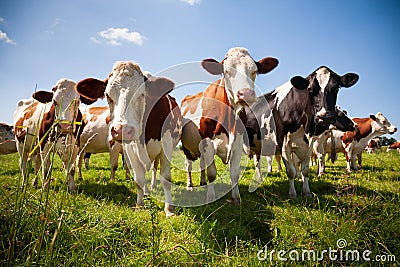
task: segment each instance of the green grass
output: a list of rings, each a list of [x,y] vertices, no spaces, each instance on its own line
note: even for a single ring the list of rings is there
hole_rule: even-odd
[[[352,261],[330,261],[327,256],[321,261],[281,262],[274,253],[273,260],[260,261],[256,254],[266,246],[268,253],[274,250],[296,251],[310,250],[319,251],[337,248],[337,239],[344,238],[348,244],[343,250],[371,250],[371,259],[376,255],[395,255],[398,263],[400,259],[400,156],[398,152],[364,155],[363,170],[350,174],[345,172],[345,162],[342,155],[336,164],[327,163],[327,174],[319,179],[316,175],[314,166],[310,177],[310,186],[314,198],[301,198],[301,182],[296,180],[296,188],[300,196],[294,200],[288,200],[288,182],[284,172],[270,174],[255,192],[250,193],[248,189],[254,173],[252,161],[242,158],[243,174],[239,184],[242,204],[234,206],[226,201],[230,194],[211,204],[190,208],[178,207],[174,217],[166,218],[163,209],[163,203],[147,197],[144,209],[136,209],[136,190],[132,181],[126,181],[122,166],[117,171],[117,180],[109,182],[108,154],[93,155],[91,159],[91,169],[83,171],[84,181],[77,181],[78,190],[73,193],[67,192],[64,172],[60,170],[59,160],[55,162],[53,172],[54,181],[47,192],[29,186],[24,191],[19,190],[20,176],[17,154],[0,156],[0,265],[79,266],[251,266],[299,264],[307,266],[355,265],[374,265],[378,262]],[[172,172],[174,184],[186,186],[186,173],[182,171],[184,164],[181,152],[174,153]],[[217,160],[218,173],[227,175],[227,167]],[[194,185],[199,185],[198,173],[195,173]],[[263,171],[266,172],[266,161],[263,159]],[[33,179],[32,173],[29,182]]]

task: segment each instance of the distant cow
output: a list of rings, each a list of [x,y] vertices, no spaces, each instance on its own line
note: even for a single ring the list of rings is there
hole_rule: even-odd
[[[362,152],[367,145],[370,139],[386,134],[394,134],[398,128],[391,124],[381,112],[379,112],[375,115],[371,115],[367,118],[353,118],[353,120],[359,127],[354,131],[343,132],[335,130],[332,132],[336,146],[334,146],[336,152],[344,152],[346,156],[347,166],[348,171],[356,170],[362,167]],[[325,150],[331,153],[332,149],[331,140],[328,138]],[[356,158],[358,158],[358,167],[356,164]]]
[[[368,144],[366,148],[367,153],[370,154],[377,152],[375,151],[380,151],[382,146],[382,143],[379,137],[375,138],[374,138],[368,141]]]
[[[13,131],[13,126],[9,125],[5,123],[0,123],[0,154],[9,154],[17,152],[16,142],[15,139]]]
[[[396,141],[396,142],[388,146],[387,151],[388,152],[392,150],[396,150],[395,149],[399,152],[400,152],[400,142],[398,141]]]
[[[271,140],[277,144],[278,149],[278,153],[281,153],[289,180],[289,196],[294,199],[297,195],[294,185],[294,179],[296,174],[296,170],[293,158],[293,152],[300,159],[302,167],[303,186],[302,191],[305,196],[310,196],[311,194],[308,183],[309,162],[311,154],[309,149],[309,145],[304,135],[313,136],[319,135],[328,128],[328,125],[334,123],[336,119],[335,107],[338,92],[340,87],[349,87],[354,85],[358,81],[359,75],[352,73],[348,73],[342,76],[340,76],[325,66],[321,66],[306,78],[298,76],[294,77],[289,81],[271,92],[259,97],[257,101],[251,108],[251,112],[247,112],[247,122],[246,127],[252,131],[253,135],[249,136],[251,149],[250,150],[252,154],[259,155],[271,156],[269,149],[264,149],[262,145],[256,145],[263,142],[270,144]],[[272,123],[270,118],[274,117],[275,131],[271,127]],[[269,103],[269,108],[264,104],[265,100]]]
[[[256,94],[254,90],[254,82],[257,74],[265,74],[274,69],[278,64],[278,60],[270,57],[264,58],[258,61],[254,61],[247,49],[237,47],[229,50],[223,60],[219,62],[214,59],[206,59],[202,61],[202,67],[211,74],[223,74],[222,78],[209,85],[204,91],[192,96],[186,96],[182,101],[181,107],[184,119],[184,125],[182,135],[182,147],[186,157],[186,164],[188,175],[187,186],[189,190],[193,186],[191,176],[192,162],[200,157],[201,177],[201,185],[206,185],[206,175],[209,183],[207,190],[207,203],[215,200],[214,182],[217,174],[214,158],[217,154],[225,164],[229,164],[232,193],[232,200],[235,204],[240,202],[238,183],[240,172],[240,160],[242,153],[243,138],[245,134],[244,126],[239,117],[244,115],[242,106],[251,105],[256,99]]]
[[[108,107],[90,107],[83,115],[84,127],[80,136],[80,147],[81,149],[78,164],[78,177],[82,180],[82,163],[84,156],[86,168],[89,168],[89,155],[99,153],[109,152],[110,156],[110,163],[111,169],[110,180],[115,179],[115,173],[118,167],[118,160],[119,156],[123,151],[121,143],[109,140],[110,113]],[[130,174],[126,164],[124,164],[126,171],[126,179],[130,179]]]
[[[51,150],[57,151],[67,172],[68,186],[69,190],[75,190],[74,173],[74,162],[78,152],[77,141],[76,136],[79,132],[82,116],[78,108],[81,99],[74,89],[75,82],[67,79],[61,79],[56,83],[51,92],[47,91],[38,91],[34,93],[31,99],[19,101],[14,116],[14,131],[17,143],[17,147],[20,158],[20,166],[23,178],[23,184],[26,185],[27,177],[26,169],[28,160],[33,157],[35,175],[37,173],[42,162],[43,163],[42,170],[44,182],[43,186],[46,186],[49,178]],[[33,183],[36,186],[38,182],[37,175]]]
[[[167,216],[174,215],[174,208],[172,204],[170,162],[173,150],[179,141],[181,132],[182,120],[180,111],[175,99],[167,94],[174,89],[174,83],[168,79],[154,77],[148,78],[144,76],[139,66],[133,62],[117,62],[114,66],[109,78],[104,81],[90,78],[83,80],[76,85],[77,92],[91,101],[85,101],[84,104],[90,104],[105,96],[110,110],[110,128],[108,140],[112,142],[118,142],[123,144],[124,154],[133,170],[137,191],[137,205],[144,206],[143,196],[149,193],[145,178],[145,172],[150,169],[152,162],[160,160],[160,174],[165,196],[165,211]]]

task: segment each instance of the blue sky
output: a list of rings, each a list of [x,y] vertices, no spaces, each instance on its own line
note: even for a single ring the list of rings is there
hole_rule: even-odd
[[[380,111],[396,126],[400,127],[399,91],[397,83],[400,67],[400,18],[400,4],[396,1],[339,0],[335,1],[300,1],[294,0],[272,1],[184,0],[108,1],[81,0],[57,1],[39,1],[5,0],[0,2],[0,90],[2,94],[2,103],[0,107],[0,121],[11,123],[14,110],[19,99],[28,98],[36,88],[50,90],[59,78],[68,78],[77,81],[87,77],[105,78],[112,69],[114,62],[122,60],[132,60],[138,62],[143,70],[158,73],[175,65],[211,57],[221,60],[230,47],[245,46],[256,60],[269,56],[277,57],[280,62],[277,68],[269,74],[259,76],[256,81],[260,93],[268,92],[296,75],[306,76],[320,66],[325,65],[342,75],[350,71],[360,75],[360,81],[350,89],[341,89],[337,103],[353,117],[365,117]],[[192,94],[205,87],[199,84],[177,88],[173,94],[179,101],[187,94]],[[400,140],[400,132],[392,136]],[[199,80],[206,79],[199,71]]]

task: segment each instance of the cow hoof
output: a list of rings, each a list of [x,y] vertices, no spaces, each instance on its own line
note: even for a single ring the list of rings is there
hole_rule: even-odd
[[[227,202],[228,202],[234,205],[239,205],[241,202],[240,198],[231,198],[233,197],[229,198],[228,197]]]
[[[303,196],[308,198],[312,197],[312,196],[311,192],[303,192]]]
[[[169,204],[165,204],[165,211],[167,219],[169,217],[171,217],[175,215],[175,206]]]
[[[193,191],[193,186],[192,185],[188,185],[186,188],[187,191]]]
[[[289,198],[292,199],[296,199],[297,198],[297,194],[289,193]]]

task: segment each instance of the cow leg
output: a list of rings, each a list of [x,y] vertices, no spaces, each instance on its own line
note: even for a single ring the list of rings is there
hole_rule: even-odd
[[[84,153],[84,159],[85,167],[88,171],[89,167],[89,162],[91,154],[92,153]],[[80,179],[82,179],[81,172],[79,175]],[[81,164],[82,166],[82,163]]]
[[[323,175],[325,172],[325,154],[318,153],[317,156],[318,168],[317,172],[318,170],[318,175],[319,177]]]
[[[238,134],[232,145],[232,149],[230,159],[229,158],[230,175],[232,191],[232,200],[234,204],[239,204],[240,202],[240,197],[238,184],[240,173],[240,162],[242,154],[243,138],[244,137]]]
[[[282,164],[281,166],[282,156],[280,154],[276,154],[275,157],[276,163],[277,161],[278,168],[278,172],[282,171]]]
[[[85,158],[87,153],[80,153],[78,160],[77,168],[78,170],[78,179],[80,180],[84,179],[82,177],[82,164],[84,158],[85,161],[85,167],[86,165],[86,158]],[[86,169],[88,169],[87,166]]]
[[[139,159],[137,155],[134,153],[130,153],[129,156],[130,162],[132,165],[133,170],[134,174],[134,179],[137,191],[137,206],[142,207],[144,206],[144,195],[148,195],[149,193],[147,189],[145,177],[145,171],[146,173],[145,167]]]
[[[268,173],[272,173],[272,167],[273,157],[271,156],[266,156],[267,164],[267,171]],[[259,162],[259,159],[258,160]],[[257,169],[256,170],[257,172]]]
[[[110,180],[114,180],[115,179],[115,175],[116,171],[118,168],[118,160],[120,152],[120,148],[118,146],[114,145],[111,147],[110,148],[110,168],[111,166]]]
[[[357,155],[358,163],[357,167],[359,168],[357,169],[362,169],[362,152],[358,154]]]
[[[297,197],[297,195],[294,184],[294,179],[296,174],[296,170],[293,162],[292,155],[292,151],[290,146],[291,146],[287,139],[288,139],[286,135],[285,138],[282,150],[282,158],[286,169],[286,173],[288,177],[289,181],[289,197],[293,199]]]
[[[161,156],[158,160],[160,161],[160,180],[163,187],[165,199],[165,209],[164,209],[167,217],[173,216],[175,211],[175,207],[172,204],[172,200],[171,189],[172,183],[170,166],[170,162],[169,158],[172,156],[172,149],[166,149],[168,150],[162,152]],[[171,155],[166,156],[165,153],[171,154]]]
[[[37,155],[32,155],[33,159],[34,169],[34,173],[35,177],[32,183],[33,187],[36,188],[37,188],[38,184],[38,175],[42,162],[41,163],[41,158],[39,154],[35,154]]]
[[[253,157],[256,173],[257,179],[260,181],[262,181],[261,164],[260,163],[260,155],[254,155]],[[270,173],[270,165],[272,169],[272,167],[269,162],[268,159],[272,159],[271,157],[267,156],[268,166],[268,173]]]
[[[123,165],[125,170],[126,176],[126,181],[130,181],[131,179],[131,175],[130,171],[129,162],[125,160],[124,154],[122,153],[122,149],[121,147],[121,152]]]
[[[308,153],[308,145],[305,143],[300,146],[296,148],[295,153],[296,157],[300,161],[296,163],[296,169],[302,168],[301,169],[301,173],[300,173],[303,183],[302,188],[302,192],[304,196],[309,197],[311,196],[311,192],[309,188],[308,178],[309,174],[309,168],[311,153]]]
[[[185,161],[185,165],[187,173],[187,185],[186,189],[189,191],[191,191],[193,190],[192,173],[192,167],[193,161],[190,160],[186,158]]]
[[[152,169],[152,175],[151,186],[151,190],[155,190],[156,189],[157,181],[156,182],[157,174],[157,170],[160,159],[159,157],[156,157],[152,164],[151,171]]]
[[[214,161],[215,151],[211,139],[205,138],[200,142],[199,147],[201,154],[200,160],[201,174],[201,180],[200,184],[201,186],[206,184],[206,175],[207,173],[209,183],[207,187],[207,202],[213,202],[215,199],[214,181],[216,176],[216,170]]]

